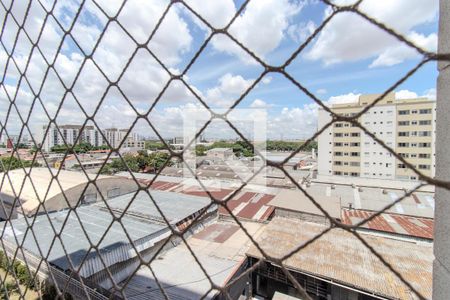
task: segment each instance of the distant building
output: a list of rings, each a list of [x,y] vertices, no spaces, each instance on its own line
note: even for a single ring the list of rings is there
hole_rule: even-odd
[[[101,133],[93,126],[86,126],[82,129],[82,125],[58,125],[58,128],[52,124],[49,129],[47,125],[43,126],[38,136],[37,143],[42,143],[43,150],[47,152],[51,151],[51,148],[58,145],[74,145],[78,143],[85,142],[97,147],[103,145],[103,139]]]
[[[207,151],[206,150],[207,156],[206,154],[207,157],[216,158],[223,160],[225,160],[232,159],[234,156],[233,150],[230,148],[214,148]]]
[[[436,102],[426,98],[406,99],[395,99],[395,93],[390,93],[384,98],[360,117],[358,121],[363,126],[421,172],[428,176],[433,177],[435,172],[435,134]],[[318,169],[319,175],[334,175],[385,179],[418,180],[418,176],[387,150],[359,128],[347,122],[335,122],[319,136],[318,157]],[[380,95],[362,95],[357,103],[332,105],[331,110],[337,114],[349,117],[357,114],[366,106],[373,102]],[[319,109],[319,129],[332,120],[330,114],[323,109]]]
[[[137,148],[142,150],[145,146],[145,142],[141,140],[138,134],[133,132],[128,133],[129,129],[108,128],[103,131],[106,139],[112,148],[131,148],[135,149]],[[124,143],[121,145],[122,141]]]

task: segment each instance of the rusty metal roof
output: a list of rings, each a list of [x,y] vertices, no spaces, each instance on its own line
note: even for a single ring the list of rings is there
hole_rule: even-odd
[[[284,265],[288,268],[330,280],[354,288],[381,296],[396,299],[419,299],[416,295],[389,270],[375,255],[350,233],[341,229],[335,228],[308,246],[284,261]],[[363,238],[416,289],[426,298],[431,300],[432,292],[432,271],[433,251],[431,243],[417,243],[360,233]],[[266,227],[257,241],[264,251],[274,257],[281,257],[298,246],[309,240],[327,228],[323,225],[298,220],[282,218],[274,218]],[[246,255],[258,258],[263,257],[253,245]]]
[[[383,213],[360,227],[363,228],[392,233],[428,239],[433,239],[433,233],[434,221],[433,219],[395,214],[387,213]],[[369,217],[375,213],[366,210],[346,209],[342,209],[342,222],[349,225],[353,225]]]

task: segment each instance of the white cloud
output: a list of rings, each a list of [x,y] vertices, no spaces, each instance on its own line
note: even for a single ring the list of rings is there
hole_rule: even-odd
[[[371,63],[369,67],[391,66],[402,62],[408,59],[412,59],[418,57],[418,52],[414,49],[404,44],[399,44],[394,46],[386,48],[383,52],[379,54],[377,58]],[[408,39],[418,46],[425,50],[433,52],[437,50],[437,41],[438,43],[437,35],[433,33],[427,36],[415,32],[412,32],[408,35]]]
[[[149,54],[143,55],[141,50],[129,66],[130,70],[126,72],[119,82],[120,87],[132,103],[142,112],[149,107],[169,80],[169,75]],[[180,62],[184,53],[190,49],[193,39],[187,24],[176,7],[172,7],[148,47],[172,70],[175,70],[175,65]],[[96,63],[111,80],[116,80],[127,62],[136,46],[120,27],[113,23],[108,26],[102,39],[93,56]],[[119,18],[122,25],[140,42],[145,40],[151,32],[165,8],[164,3],[156,1],[140,1],[127,1]],[[89,114],[93,113],[107,86],[107,82],[91,61],[87,60],[72,91]],[[92,3],[85,6],[72,31],[76,41],[86,53],[89,55],[108,19]],[[85,56],[67,39],[66,39],[55,63],[55,68],[65,84],[70,88]],[[55,113],[62,100],[65,89],[51,70],[40,95],[45,106],[51,115]],[[51,61],[63,36],[61,30],[55,22],[50,21],[46,23],[39,45],[47,60]],[[32,54],[26,75],[34,91],[38,92],[48,65],[36,50]],[[185,103],[194,100],[192,96],[180,82],[175,81],[166,90],[161,100],[164,104]],[[32,39],[36,40],[46,14],[37,5],[32,5],[27,20],[26,28]],[[80,123],[84,121],[84,116],[73,99],[66,100],[58,118],[59,122],[65,123],[73,121]],[[107,94],[108,101],[102,105],[110,107],[107,113],[112,114],[112,119],[116,119],[119,111],[124,115],[132,110],[120,94],[111,92]],[[22,34],[18,41],[15,57],[22,71],[29,57],[30,43]],[[70,23],[74,7],[72,3],[59,3],[53,14],[66,26]],[[48,119],[41,108],[36,108],[33,113],[31,122],[46,123]],[[19,75],[12,69],[7,73],[7,79],[13,87]],[[110,6],[111,1],[103,1],[98,4],[108,6],[104,9],[113,15],[117,5]],[[105,126],[110,126],[110,119],[105,116],[96,115],[96,119]],[[15,34],[14,30],[8,30],[8,36],[4,36],[6,41],[14,41]],[[26,5],[14,5],[15,9],[25,11]],[[21,94],[28,89],[24,81],[20,89]],[[5,60],[4,52],[0,50],[0,62]],[[227,88],[231,88],[239,83],[229,82]],[[11,126],[15,125],[17,131],[20,126],[9,120]],[[14,15],[21,15],[17,10]],[[5,105],[0,109],[3,113]]]
[[[285,36],[288,28],[290,19],[294,16],[298,14],[305,4],[304,1],[291,2],[288,0],[257,0],[249,3],[243,13],[236,18],[229,29],[230,34],[259,56],[263,58],[269,53],[278,47]],[[187,2],[193,6],[207,20],[214,26],[220,28],[227,24],[231,17],[236,13],[236,9],[232,0],[210,1],[204,1],[192,0]],[[216,35],[212,40],[212,45],[216,50],[237,56],[245,63],[250,64],[253,62],[243,50],[231,40],[222,35]],[[291,29],[292,35],[297,30]]]
[[[227,73],[220,78],[217,86],[207,90],[206,93],[206,99],[208,103],[212,104],[217,107],[224,107],[228,108],[237,97],[241,94],[253,83],[254,79],[245,79],[239,75],[234,76],[233,74]]]
[[[270,76],[266,76],[261,80],[263,84],[268,84],[272,81],[272,77]]]
[[[416,98],[418,97],[417,93],[407,90],[401,90],[395,93],[395,98],[399,100],[402,99],[407,99]]]
[[[431,100],[435,100],[436,98],[436,89],[434,88],[432,88],[427,90],[421,95],[420,95],[415,92],[407,90],[402,90],[398,91],[395,93],[395,97],[397,100],[406,99],[419,98],[423,98],[421,97],[427,98]]]
[[[360,94],[356,94],[352,92],[351,93],[335,96],[330,97],[324,104],[328,105],[337,104],[355,103],[358,102]]]
[[[316,94],[323,95],[327,93],[327,90],[322,88],[323,89],[319,89],[315,92],[318,93]]]
[[[233,0],[216,0],[212,1],[194,0],[187,0],[186,3],[201,16],[210,24],[215,28],[220,29],[227,25],[237,11]],[[207,28],[205,24],[200,21],[196,18],[194,18],[197,24],[203,28]]]
[[[251,108],[260,108],[262,109],[271,107],[274,105],[269,104],[264,101],[260,99],[255,99],[250,105]]]
[[[291,39],[297,43],[301,43],[305,41],[308,37],[312,35],[316,29],[316,26],[314,22],[310,20],[306,23],[302,23],[290,25],[288,28],[287,32]]]
[[[308,104],[301,107],[285,108],[277,115],[269,117],[268,132],[268,138],[274,139],[287,138],[307,138],[314,134],[317,129],[317,104]]]
[[[313,60],[321,60],[326,64],[330,64],[348,61],[355,61],[370,58],[375,58],[372,67],[399,63],[414,56],[414,51],[408,50],[406,54],[402,52],[406,49],[394,49],[402,46],[399,41],[382,30],[366,21],[353,13],[346,12],[337,14],[322,31],[310,51],[306,53],[306,58]],[[362,2],[361,9],[365,13],[408,37],[413,41],[431,51],[435,49],[436,45],[435,34],[431,34],[427,36],[419,34],[413,31],[416,26],[433,21],[436,17],[438,9],[438,0],[407,0],[389,1],[367,0]]]
[[[436,100],[436,90],[435,88],[431,88],[431,89],[426,90],[423,95],[423,97],[425,97],[431,100]]]

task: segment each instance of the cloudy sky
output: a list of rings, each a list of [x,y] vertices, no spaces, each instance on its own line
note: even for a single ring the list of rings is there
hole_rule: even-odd
[[[213,109],[227,109],[250,87],[265,69],[226,35],[218,34],[213,36],[193,63],[191,61],[211,32],[207,25],[180,3],[172,5],[147,46],[137,49],[137,43],[144,46],[167,7],[168,1],[129,0],[123,6],[120,0],[88,0],[77,15],[81,1],[71,0],[54,1],[44,0],[44,8],[36,0],[28,7],[26,1],[15,1],[8,15],[4,9],[11,6],[10,1],[2,1],[6,7],[0,7],[0,17],[4,29],[1,37],[0,60],[3,82],[0,87],[0,118],[3,134],[19,134],[23,120],[28,120],[33,134],[43,125],[55,118],[58,124],[81,124],[92,115],[100,128],[133,126],[143,136],[156,136],[145,120],[141,119],[136,122],[136,112],[145,113],[153,106],[148,118],[163,137],[182,135],[183,115],[186,111],[203,107],[197,96]],[[336,15],[286,69],[289,74],[325,103],[353,101],[361,94],[383,92],[417,64],[421,58],[415,50],[409,48],[386,33],[351,12]],[[258,0],[250,2],[229,28],[230,34],[268,64],[279,65],[285,62],[332,11],[319,0]],[[265,75],[235,108],[248,109],[248,115],[261,116],[261,109],[266,110],[268,138],[302,138],[310,136],[317,128],[317,105],[281,74],[271,73]],[[362,11],[391,27],[424,49],[436,52],[438,0],[364,0],[361,6]],[[215,28],[223,28],[242,5],[242,1],[224,0],[205,1],[197,0],[185,0],[187,4]],[[398,98],[424,96],[433,98],[435,93],[436,63],[428,63],[396,90]],[[207,133],[208,137],[233,136],[232,130],[224,124],[214,124]],[[184,78],[187,85],[177,80],[169,82],[171,74],[181,74],[189,66]],[[107,20],[115,15],[122,26]],[[53,16],[46,17],[46,11],[53,10]],[[345,4],[353,1],[341,0],[336,4]],[[18,24],[24,24],[24,30],[19,30]],[[108,81],[117,84],[109,87]]]

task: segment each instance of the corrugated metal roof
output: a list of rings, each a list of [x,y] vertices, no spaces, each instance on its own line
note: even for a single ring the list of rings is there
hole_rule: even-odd
[[[231,278],[245,258],[245,252],[252,242],[240,227],[231,222],[218,221],[187,239],[188,244],[214,283],[223,287]],[[150,266],[170,299],[198,299],[208,292],[210,283],[185,244],[182,243],[163,253],[151,262]],[[147,266],[141,266],[134,276],[118,285],[126,284],[123,291],[128,299],[136,300],[153,299],[165,299],[156,283],[153,275]],[[260,223],[243,221],[242,224],[249,234],[255,238],[260,235],[261,230],[265,225]],[[205,299],[211,299],[219,292],[214,290],[209,292]]]
[[[386,297],[402,299],[418,299],[387,267],[381,263],[377,257],[349,232],[335,228],[314,242],[292,256],[283,263],[286,267],[338,282],[338,283]],[[360,235],[416,289],[426,298],[430,299],[432,295],[432,273],[433,251],[431,244],[409,242],[365,234]],[[266,226],[264,231],[257,241],[263,250],[273,257],[281,257],[300,245],[309,240],[327,228],[323,225],[297,220],[281,218],[275,218]],[[257,248],[252,246],[246,255],[258,258],[262,257]]]
[[[31,175],[27,177],[23,169],[19,169],[8,171],[8,174],[2,187],[1,193],[8,195],[14,196],[14,191],[17,195],[21,190],[20,198],[24,201],[37,201],[37,194],[41,200],[45,199],[49,199],[61,193],[61,189],[58,184],[53,178],[54,175],[58,174],[57,178],[59,183],[64,190],[69,189],[81,184],[86,184],[90,179],[94,179],[96,175],[94,174],[88,174],[88,176],[81,172],[68,171],[64,170],[59,171],[55,169],[43,168],[34,168],[25,170]],[[101,175],[97,179],[113,178],[114,177]]]
[[[364,228],[381,231],[429,239],[433,239],[433,234],[434,220],[429,218],[406,216],[397,214],[383,213],[362,226]],[[353,225],[369,217],[375,213],[373,212],[363,210],[343,209],[342,212],[342,222],[349,225]]]
[[[37,216],[32,229],[38,240],[39,246],[44,256],[51,250],[48,260],[63,269],[68,269],[70,265],[66,257],[67,253],[75,267],[79,266],[87,252],[92,261],[84,264],[80,275],[92,274],[104,268],[101,262],[95,260],[96,252],[89,246],[97,245],[103,236],[104,237],[99,246],[101,253],[108,265],[136,256],[129,243],[125,230],[137,247],[151,247],[154,241],[165,237],[168,230],[156,207],[146,193],[140,191],[121,220],[122,225],[115,221],[108,230],[109,225],[113,222],[113,217],[103,202],[79,207],[75,210],[80,218],[80,222],[74,213],[67,210],[51,213],[47,216],[43,215]],[[170,222],[174,224],[196,212],[211,202],[206,198],[160,191],[150,191],[153,198]],[[1,223],[6,227],[4,238],[15,245],[14,232],[20,244],[24,239],[24,248],[39,256],[39,249],[30,232],[26,233],[27,226],[25,217],[11,221],[12,227],[5,222]],[[118,217],[122,214],[123,210],[130,202],[134,193],[132,193],[108,200],[108,204],[113,211],[114,215]],[[67,216],[68,220],[61,233],[61,242],[57,239],[52,247],[52,242],[55,238],[50,222],[59,233]],[[83,230],[85,230],[90,240],[86,236]],[[28,222],[33,221],[28,217]]]

